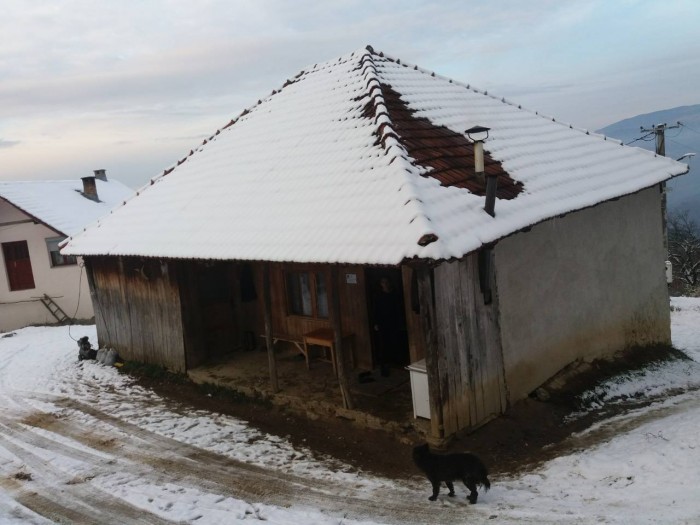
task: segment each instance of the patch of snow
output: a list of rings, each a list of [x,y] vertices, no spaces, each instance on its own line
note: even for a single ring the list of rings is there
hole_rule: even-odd
[[[203,524],[236,523],[263,520],[276,524],[397,523],[389,517],[373,516],[369,510],[345,516],[338,508],[317,503],[317,508],[294,503],[284,507],[232,496],[213,478],[211,485],[193,483],[187,473],[186,451],[200,451],[258,466],[273,477],[317,480],[317,491],[332,500],[376,502],[378,508],[416,508],[413,522],[426,521],[418,511],[430,512],[432,523],[454,523],[457,515],[472,523],[539,524],[648,523],[659,524],[698,523],[700,508],[697,489],[700,482],[700,391],[692,389],[606,420],[571,438],[585,443],[587,437],[602,432],[609,437],[599,445],[556,458],[540,468],[512,478],[492,479],[492,491],[480,494],[478,505],[467,506],[463,497],[451,499],[443,493],[436,503],[428,503],[429,485],[426,480],[391,481],[371,476],[314,457],[310,450],[298,449],[282,438],[262,433],[236,418],[200,410],[185,410],[138,386],[111,367],[77,360],[77,347],[65,327],[18,329],[13,337],[0,338],[0,400],[4,408],[0,418],[0,523],[51,523],[20,502],[17,490],[62,494],[63,487],[72,487],[89,497],[103,498],[106,510],[125,505],[168,521]],[[631,375],[626,384],[617,386],[619,393],[651,395],[686,387],[693,379],[673,362],[649,369],[646,375]],[[700,299],[673,298],[673,344],[697,359],[700,336]],[[131,456],[141,448],[158,447],[164,462],[173,457],[173,468],[154,476],[152,467]],[[89,429],[91,439],[111,441],[100,448],[89,447],[59,430],[66,423]],[[70,334],[75,339],[85,334],[95,341],[95,326],[73,326]],[[47,417],[44,428],[28,425],[30,418]],[[30,480],[15,479],[23,473],[31,474]],[[158,435],[161,442],[146,439]]]

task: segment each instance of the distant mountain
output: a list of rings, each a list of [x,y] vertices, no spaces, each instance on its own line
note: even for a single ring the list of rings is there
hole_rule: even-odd
[[[669,212],[687,210],[700,226],[700,104],[689,106],[683,106],[636,116],[608,125],[597,132],[621,140],[628,143],[644,135],[640,127],[647,129],[656,124],[663,124],[674,125],[679,121],[683,124],[680,128],[667,130],[665,135],[666,156],[676,159],[688,152],[694,152],[698,155],[690,160],[686,159],[682,162],[690,163],[690,173],[671,180],[668,185],[668,206]],[[653,135],[644,140],[639,140],[631,144],[655,152],[655,140]]]

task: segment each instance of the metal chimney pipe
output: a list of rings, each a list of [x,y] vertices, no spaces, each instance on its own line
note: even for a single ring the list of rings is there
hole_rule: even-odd
[[[474,144],[474,154],[476,178],[479,179],[484,178],[486,187],[486,198],[484,210],[493,217],[495,217],[495,202],[497,186],[497,176],[492,174],[484,177],[484,158],[483,141],[487,139],[489,134],[490,129],[482,126],[475,126],[465,131]]]
[[[486,177],[486,194],[484,210],[493,217],[495,217],[495,203],[497,188],[497,174],[488,174]]]
[[[81,178],[83,185],[83,190],[82,195],[85,197],[95,201],[99,201],[98,197],[96,184],[94,176],[87,176]]]
[[[94,170],[94,174],[95,178],[106,182],[107,181],[106,170],[104,169],[96,169],[98,170]]]

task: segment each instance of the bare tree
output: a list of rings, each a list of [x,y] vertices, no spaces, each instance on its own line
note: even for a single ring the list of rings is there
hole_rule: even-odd
[[[700,291],[700,228],[696,222],[689,217],[688,211],[671,213],[668,217],[668,241],[669,259],[673,266],[674,284],[678,283],[678,290],[688,294],[693,294]]]

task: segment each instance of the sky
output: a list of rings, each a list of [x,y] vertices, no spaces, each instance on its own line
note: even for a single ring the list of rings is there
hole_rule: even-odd
[[[700,3],[695,0],[533,0],[451,1],[385,0],[381,2],[354,0],[315,1],[305,0],[143,0],[3,0],[0,21],[0,180],[69,179],[91,175],[93,169],[106,169],[108,175],[136,189],[177,161],[209,135],[310,64],[322,62],[370,45],[386,54],[503,97],[566,122],[593,130],[638,114],[700,102],[700,39],[696,38],[700,17]]]

